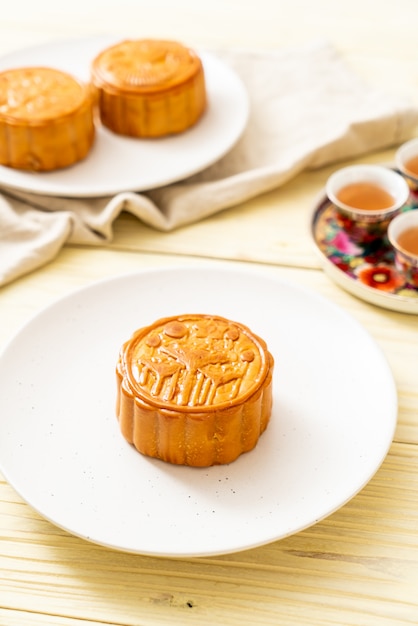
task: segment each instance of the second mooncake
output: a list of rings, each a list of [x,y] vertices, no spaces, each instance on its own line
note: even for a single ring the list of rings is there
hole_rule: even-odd
[[[118,134],[141,138],[161,137],[182,132],[195,124],[202,115],[206,107],[206,92],[203,66],[199,57],[194,51],[175,41],[145,39],[141,40],[125,40],[100,52],[92,62],[92,82],[96,90],[100,117],[103,125]]]

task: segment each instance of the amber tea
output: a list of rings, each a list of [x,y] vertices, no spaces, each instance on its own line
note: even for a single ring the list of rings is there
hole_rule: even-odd
[[[413,255],[418,256],[418,226],[412,226],[399,233],[397,240],[398,244],[402,249],[408,253]]]
[[[405,170],[409,172],[411,174],[416,177],[418,177],[418,155],[416,155],[405,162],[404,166]]]
[[[340,189],[336,195],[339,201],[353,208],[368,211],[376,211],[388,209],[394,205],[395,199],[392,195],[381,187],[373,183],[367,182],[358,182],[347,185]]]

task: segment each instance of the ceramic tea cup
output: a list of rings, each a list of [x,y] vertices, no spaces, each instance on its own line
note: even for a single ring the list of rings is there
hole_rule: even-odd
[[[418,288],[418,209],[413,209],[400,214],[393,219],[389,225],[388,230],[388,240],[394,249],[395,255],[395,264],[398,270],[403,273],[407,282]]]
[[[366,243],[382,236],[386,233],[390,220],[397,215],[402,207],[408,201],[410,190],[402,175],[389,168],[378,165],[360,164],[342,168],[333,173],[329,178],[326,185],[326,192],[329,199],[335,207],[335,215],[339,226],[345,230],[353,241]]]
[[[418,192],[418,138],[415,138],[401,145],[396,152],[395,159],[396,166],[401,173],[407,180],[412,191]]]

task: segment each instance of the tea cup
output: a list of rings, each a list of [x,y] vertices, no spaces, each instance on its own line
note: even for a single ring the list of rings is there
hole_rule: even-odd
[[[388,228],[388,240],[394,250],[395,258],[395,266],[405,277],[405,281],[418,288],[418,209],[413,209],[401,213],[392,220]]]
[[[398,170],[407,180],[412,191],[418,191],[418,138],[415,138],[401,145],[398,149],[395,155],[395,163]]]
[[[385,235],[391,219],[398,214],[403,205],[407,202],[410,190],[403,176],[391,169],[380,165],[358,164],[339,169],[328,178],[326,185],[326,191],[328,198],[335,207],[335,217],[338,224],[350,237],[353,241],[365,243],[372,241]]]

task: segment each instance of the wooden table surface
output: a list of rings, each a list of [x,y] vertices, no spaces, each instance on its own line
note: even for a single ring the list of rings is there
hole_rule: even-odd
[[[99,625],[153,626],[167,624],[274,625],[410,625],[418,623],[418,316],[392,312],[367,303],[340,289],[321,269],[308,231],[313,203],[334,166],[301,174],[283,187],[193,225],[165,234],[150,229],[124,213],[116,220],[114,242],[105,247],[66,246],[52,263],[0,289],[0,345],[4,345],[26,320],[56,299],[99,279],[134,270],[159,267],[213,265],[248,267],[306,286],[343,308],[364,326],[380,346],[391,367],[399,395],[398,425],[387,457],[370,482],[340,510],[302,532],[263,547],[218,557],[175,560],[122,553],[81,540],[52,525],[21,500],[12,487],[0,476],[0,626],[88,626]],[[180,39],[192,45],[217,48],[280,49],[322,39],[333,42],[351,67],[372,84],[408,96],[418,104],[417,0],[383,3],[376,0],[257,0],[175,0],[124,0],[57,3],[49,0],[15,0],[2,7],[0,15],[0,54],[60,38],[111,32]],[[393,159],[394,147],[358,160],[385,163]]]

